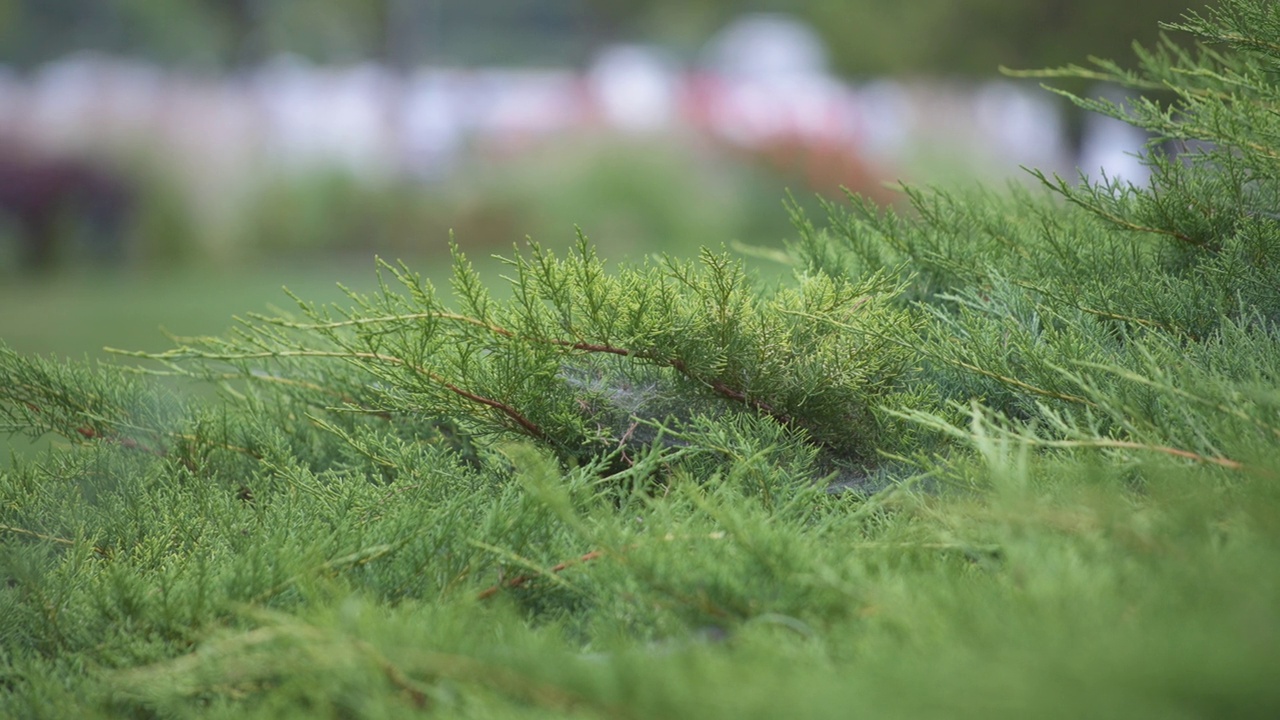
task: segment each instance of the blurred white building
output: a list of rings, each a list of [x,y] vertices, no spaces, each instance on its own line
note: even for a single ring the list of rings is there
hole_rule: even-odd
[[[597,56],[588,73],[588,86],[601,120],[608,126],[626,132],[652,133],[671,129],[680,117],[681,78],[674,62],[657,48],[639,45],[616,45],[606,49]]]

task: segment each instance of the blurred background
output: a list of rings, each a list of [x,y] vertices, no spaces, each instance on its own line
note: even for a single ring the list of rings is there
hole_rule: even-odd
[[[449,234],[474,259],[508,251],[527,236],[549,247],[567,247],[579,226],[611,260],[735,243],[770,248],[791,234],[784,197],[810,208],[849,189],[885,203],[899,202],[892,183],[1027,182],[1021,165],[1063,173],[1108,171],[1141,182],[1144,173],[1130,156],[1146,139],[1124,125],[1082,117],[1035,84],[1000,76],[999,67],[1034,68],[1085,62],[1090,55],[1131,61],[1131,42],[1156,43],[1159,20],[1175,20],[1194,3],[1186,0],[811,0],[742,3],[723,0],[183,0],[0,0],[0,340],[21,351],[100,357],[102,345],[157,350],[169,344],[157,328],[188,335],[222,331],[233,314],[287,302],[282,283],[311,300],[337,299],[336,280],[360,290],[375,285],[373,256],[403,259],[431,279],[446,278]]]

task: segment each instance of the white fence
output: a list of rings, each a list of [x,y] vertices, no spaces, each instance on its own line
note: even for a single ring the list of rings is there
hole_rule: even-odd
[[[973,87],[881,81],[856,87],[822,75],[746,77],[677,72],[641,49],[621,48],[605,55],[591,71],[499,69],[467,70],[424,68],[405,76],[373,64],[322,68],[284,57],[244,75],[213,77],[182,73],[120,59],[87,55],[68,58],[23,77],[0,69],[0,134],[55,151],[132,144],[211,170],[256,170],[261,163],[297,167],[315,163],[338,164],[360,174],[401,173],[430,176],[443,172],[469,142],[511,144],[546,135],[594,129],[652,133],[683,126],[749,147],[782,136],[842,144],[891,159],[913,142],[954,143],[1007,162],[1060,166],[1063,145],[1056,104],[1041,90],[999,81]]]

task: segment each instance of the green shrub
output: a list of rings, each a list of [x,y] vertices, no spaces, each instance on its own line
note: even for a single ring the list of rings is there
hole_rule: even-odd
[[[383,265],[381,290],[332,307],[299,302],[297,316],[250,316],[223,338],[181,338],[148,369],[56,363],[0,349],[0,418],[6,431],[63,437],[63,445],[0,472],[0,708],[14,716],[270,717],[541,716],[715,717],[1274,716],[1280,705],[1274,674],[1280,638],[1280,297],[1273,204],[1280,10],[1253,0],[1236,0],[1181,25],[1207,44],[1189,52],[1170,44],[1142,54],[1139,71],[1069,70],[1176,93],[1171,105],[1092,106],[1201,149],[1178,159],[1152,154],[1153,187],[1043,179],[1052,192],[999,195],[911,191],[911,211],[832,206],[824,228],[798,214],[794,282],[762,282],[722,252],[608,268],[585,240],[563,258],[533,245],[507,260],[508,294],[492,294],[458,252],[449,300],[402,265]],[[219,398],[184,394],[184,381],[213,383]]]

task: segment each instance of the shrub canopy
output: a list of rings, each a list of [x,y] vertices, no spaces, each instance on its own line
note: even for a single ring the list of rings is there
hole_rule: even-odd
[[[1273,715],[1280,705],[1273,674],[1280,631],[1280,293],[1278,220],[1280,8],[1254,0],[1234,0],[1177,24],[1200,43],[1151,47],[1132,71],[1107,62],[1040,73],[1047,78],[1086,77],[1162,93],[1124,105],[1078,98],[1077,103],[1151,130],[1150,187],[1113,179],[1044,177],[1042,191],[907,190],[911,211],[893,212],[852,197],[820,224],[797,213],[790,282],[763,282],[723,251],[609,267],[584,239],[565,257],[531,245],[507,259],[508,294],[494,295],[458,252],[448,294],[399,265],[383,264],[381,291],[329,307],[299,301],[295,315],[247,316],[224,338],[182,338],[144,367],[63,363],[0,351],[0,413],[6,432],[63,438],[53,449],[0,470],[0,709],[13,716],[404,717],[416,712],[463,716],[846,716],[855,708],[877,716]]]

